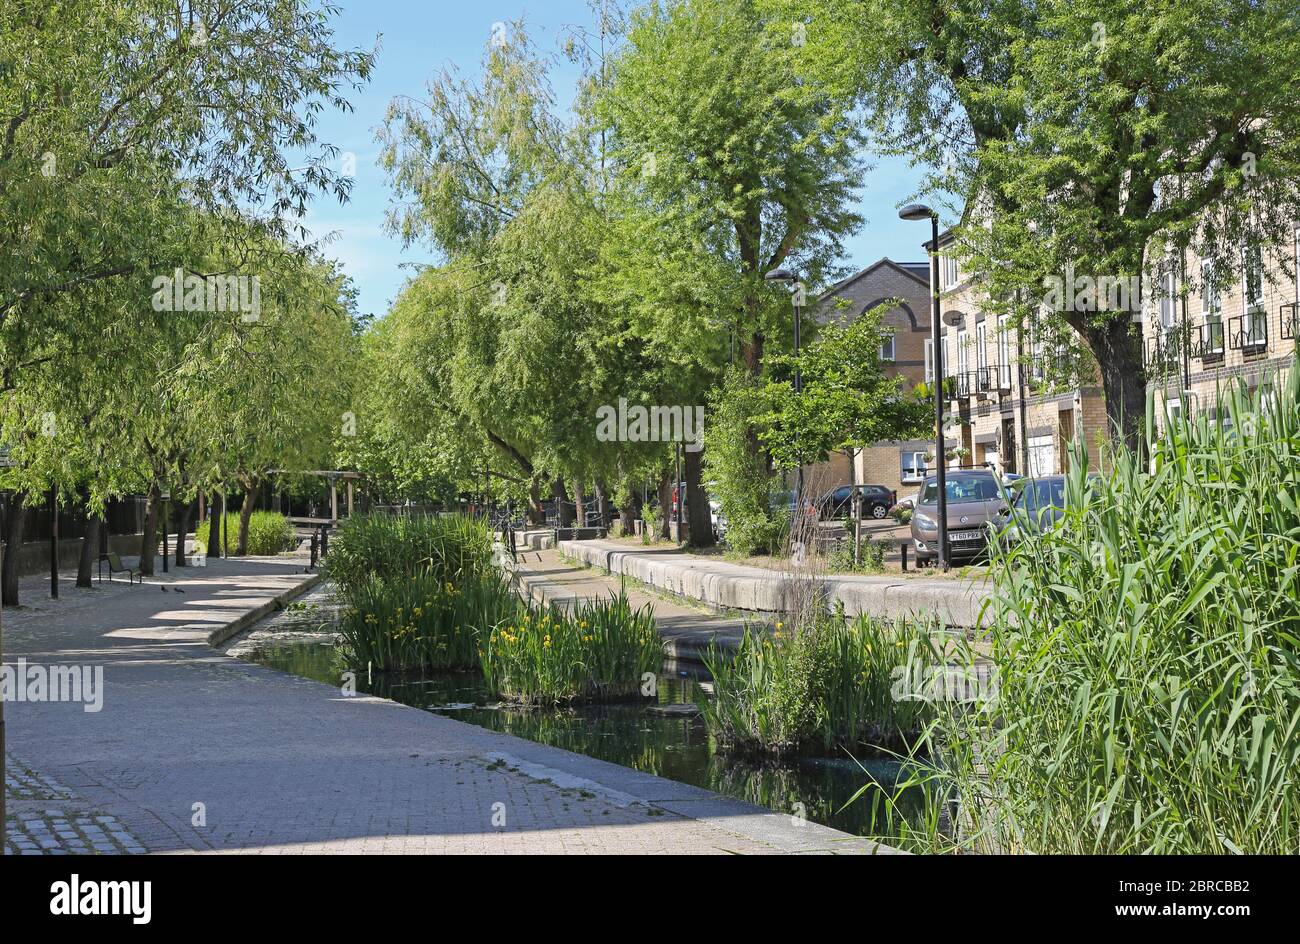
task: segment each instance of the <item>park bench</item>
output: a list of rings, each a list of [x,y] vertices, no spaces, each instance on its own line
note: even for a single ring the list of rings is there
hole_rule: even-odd
[[[127,574],[129,583],[134,583],[137,579],[142,585],[143,581],[143,574],[137,569],[133,569],[124,565],[116,552],[108,551],[106,557],[109,569],[109,581],[112,582],[112,575],[116,572],[123,572]]]

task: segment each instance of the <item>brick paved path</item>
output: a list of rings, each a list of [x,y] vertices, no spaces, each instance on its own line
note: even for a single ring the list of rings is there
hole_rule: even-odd
[[[303,560],[285,557],[211,562],[207,569],[176,572],[141,587],[74,591],[68,582],[58,603],[40,599],[48,581],[32,578],[23,589],[34,608],[4,611],[4,660],[103,667],[103,710],[88,714],[79,703],[10,702],[5,706],[11,759],[20,766],[9,784],[11,851],[212,851],[279,853],[326,852],[666,853],[872,851],[868,842],[687,786],[368,696],[347,697],[338,689],[219,655],[205,644],[209,631],[302,582]]]

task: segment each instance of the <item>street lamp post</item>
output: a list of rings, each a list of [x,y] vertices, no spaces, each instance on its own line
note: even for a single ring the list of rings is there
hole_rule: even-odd
[[[946,488],[946,446],[944,430],[944,393],[943,389],[944,369],[942,349],[938,257],[938,245],[939,233],[937,212],[923,204],[909,204],[899,211],[899,218],[906,221],[930,220],[932,226],[931,257],[932,345],[935,370],[935,411],[937,508],[939,536],[938,561],[942,570],[947,571],[950,565]]]
[[[793,295],[793,353],[795,358],[794,389],[797,396],[801,393],[801,371],[799,360],[801,337],[801,312],[803,287],[792,272],[783,268],[778,268],[764,274],[765,281],[783,284],[792,284],[795,288]],[[797,513],[803,513],[804,471],[801,456],[798,456],[796,503]]]

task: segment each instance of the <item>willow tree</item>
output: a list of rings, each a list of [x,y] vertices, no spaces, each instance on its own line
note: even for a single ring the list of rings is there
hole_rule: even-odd
[[[517,23],[488,44],[479,77],[469,80],[448,69],[431,79],[424,98],[395,100],[382,136],[384,165],[393,179],[397,198],[388,222],[406,241],[427,243],[445,259],[445,265],[424,272],[408,286],[394,311],[404,327],[398,332],[425,370],[431,412],[472,429],[498,449],[510,472],[491,462],[484,472],[526,482],[535,515],[540,509],[541,486],[548,481],[563,507],[569,495],[564,479],[588,476],[601,450],[595,435],[595,409],[611,397],[595,354],[603,315],[598,302],[585,291],[583,273],[595,260],[604,231],[587,129],[559,114],[550,82],[551,59],[540,54]]]
[[[122,0],[112,3],[71,4],[0,0],[0,239],[8,249],[0,258],[0,387],[11,390],[19,371],[49,355],[44,349],[60,337],[73,352],[95,352],[101,331],[95,310],[51,304],[58,295],[81,297],[95,284],[168,270],[174,261],[159,252],[157,232],[168,224],[176,183],[183,183],[188,203],[212,212],[238,206],[254,212],[269,235],[283,235],[290,221],[301,216],[311,196],[324,190],[345,198],[351,181],[339,171],[337,151],[317,140],[314,127],[322,106],[349,107],[345,94],[365,80],[373,63],[370,53],[335,49],[330,21],[335,11],[298,0],[209,0],[181,5],[172,0]]]

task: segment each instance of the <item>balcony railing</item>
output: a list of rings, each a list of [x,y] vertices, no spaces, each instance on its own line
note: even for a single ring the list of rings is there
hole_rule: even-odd
[[[1266,317],[1262,311],[1250,315],[1233,317],[1229,323],[1228,339],[1230,348],[1247,354],[1259,353],[1268,347],[1268,326]]]
[[[1162,327],[1157,335],[1146,340],[1144,347],[1144,365],[1149,373],[1157,375],[1172,373],[1182,368],[1184,353],[1190,353],[1190,326],[1174,325],[1169,327]]]
[[[968,370],[956,373],[956,397],[959,399],[965,399],[975,394],[977,388],[976,375],[977,372]]]
[[[1295,302],[1282,304],[1279,311],[1281,330],[1281,339],[1286,340],[1300,340],[1300,306]]]
[[[1204,360],[1222,357],[1225,350],[1224,324],[1220,321],[1210,321],[1196,327],[1196,334],[1193,338],[1191,356],[1197,359]]]

